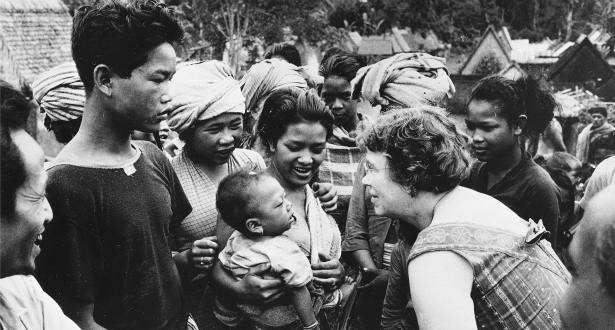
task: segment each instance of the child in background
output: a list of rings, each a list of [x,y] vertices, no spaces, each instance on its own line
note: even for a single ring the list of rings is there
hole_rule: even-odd
[[[236,230],[229,239],[225,249],[219,254],[219,259],[225,269],[231,272],[239,280],[252,268],[265,263],[270,263],[272,277],[281,278],[284,282],[296,314],[292,312],[292,306],[273,306],[266,308],[260,306],[246,305],[233,306],[232,302],[224,301],[221,296],[217,297],[215,307],[216,316],[224,323],[230,326],[237,326],[245,314],[249,317],[254,328],[281,327],[297,328],[297,317],[305,329],[319,329],[315,314],[322,307],[322,299],[312,298],[308,289],[311,284],[312,272],[309,260],[296,243],[282,234],[288,230],[295,221],[291,203],[285,197],[285,192],[277,180],[263,173],[241,171],[228,175],[219,185],[216,204],[222,218],[225,222]]]

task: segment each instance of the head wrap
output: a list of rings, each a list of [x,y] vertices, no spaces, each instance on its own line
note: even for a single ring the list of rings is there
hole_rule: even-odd
[[[74,62],[69,62],[64,64],[57,66],[37,76],[34,81],[32,86],[34,96],[41,108],[41,112],[46,112],[47,116],[53,121],[68,121],[82,117],[85,103],[85,93],[84,86],[78,74],[76,66]]]
[[[360,95],[374,106],[378,104],[386,106],[392,102],[398,105],[404,105],[408,106],[417,103],[432,105],[437,105],[447,95],[451,96],[455,92],[455,88],[448,74],[448,70],[443,63],[444,59],[421,53],[402,53],[360,69],[351,83],[353,91],[352,96],[356,100]]]
[[[224,113],[232,113],[243,114],[245,110],[245,102],[238,83],[233,77],[230,67],[219,61],[209,61],[205,62],[195,62],[180,64],[172,80],[172,105],[173,109],[167,121],[170,128],[176,132],[181,133],[191,127],[195,122],[210,119]]]
[[[245,96],[247,108],[252,114],[256,118],[262,109],[263,101],[272,92],[278,89],[288,87],[296,87],[306,90],[308,86],[298,67],[285,61],[274,58],[261,61],[261,62],[252,66],[243,78],[240,83],[243,95]]]

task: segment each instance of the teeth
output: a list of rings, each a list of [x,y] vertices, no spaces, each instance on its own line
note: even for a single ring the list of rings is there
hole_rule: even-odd
[[[309,167],[308,169],[302,168],[295,168],[295,170],[302,173],[306,173],[310,171]]]
[[[40,234],[37,236],[37,240],[40,240],[38,241],[42,240],[42,234]]]

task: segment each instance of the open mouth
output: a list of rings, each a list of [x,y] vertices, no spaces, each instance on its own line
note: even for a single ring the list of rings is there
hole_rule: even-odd
[[[228,149],[217,151],[217,154],[222,157],[229,157],[233,150],[233,148],[230,148]]]
[[[34,242],[35,245],[40,246],[40,244],[42,240],[42,234],[41,234],[37,235],[37,236]]]
[[[294,167],[293,169],[300,174],[301,174],[305,175],[310,173],[311,169],[311,167]]]

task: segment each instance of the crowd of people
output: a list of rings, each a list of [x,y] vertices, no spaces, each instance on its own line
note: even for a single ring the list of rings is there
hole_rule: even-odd
[[[226,64],[216,61],[178,63],[173,46],[180,42],[184,33],[173,12],[163,4],[140,0],[130,3],[111,2],[82,7],[75,13],[72,36],[73,61],[39,75],[33,83],[33,99],[1,80],[1,154],[0,329],[10,329],[486,329],[615,329],[615,180],[614,131],[605,108],[590,108],[593,121],[581,132],[575,156],[558,149],[534,155],[531,142],[551,138],[558,106],[548,89],[530,77],[513,80],[497,76],[485,77],[472,89],[464,125],[449,119],[444,105],[456,91],[443,59],[422,53],[399,54],[368,66],[361,58],[334,47],[324,53],[317,77],[301,66],[301,56],[291,44],[276,45],[238,81]],[[45,124],[65,146],[55,158],[46,159],[43,150],[26,131],[26,121],[33,101],[45,112]],[[586,163],[597,164],[580,202],[577,186]],[[371,117],[358,111],[360,103],[365,107],[379,107],[379,114]],[[536,143],[542,151],[561,142]],[[180,143],[168,139],[175,133]]]

